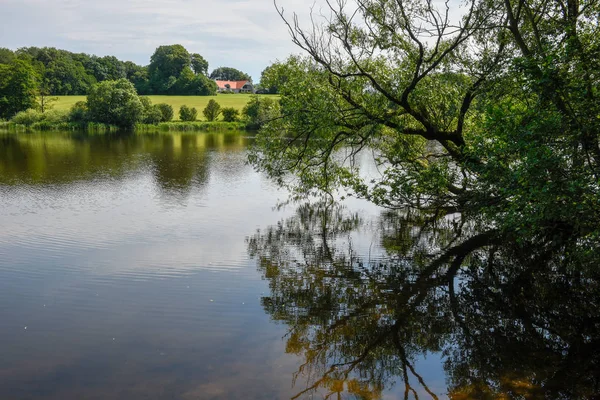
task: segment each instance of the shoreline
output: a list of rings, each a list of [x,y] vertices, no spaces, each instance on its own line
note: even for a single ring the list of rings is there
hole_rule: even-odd
[[[65,122],[59,123],[37,122],[29,126],[6,121],[0,123],[0,131],[5,131],[18,133],[35,132],[63,131],[103,133],[122,132],[147,133],[158,132],[202,132],[225,131],[255,131],[243,122],[229,122],[219,121],[209,122],[205,121],[185,122],[180,121],[170,122],[164,122],[157,124],[137,124],[131,129],[124,129],[116,126],[99,123],[93,123],[81,124]]]

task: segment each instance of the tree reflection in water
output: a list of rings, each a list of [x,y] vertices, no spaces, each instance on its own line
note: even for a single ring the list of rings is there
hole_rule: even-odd
[[[263,306],[273,319],[287,324],[286,351],[301,357],[304,361],[293,378],[297,399],[320,393],[325,398],[345,398],[377,399],[394,384],[400,385],[405,398],[448,397],[453,399],[542,398],[593,398],[600,390],[600,351],[599,272],[569,270],[563,259],[569,255],[557,255],[538,249],[527,252],[501,242],[492,235],[475,235],[455,218],[428,219],[416,214],[384,213],[379,222],[381,241],[388,258],[367,261],[356,254],[347,238],[361,226],[362,221],[339,206],[318,204],[300,206],[294,216],[248,239],[249,254],[257,259],[260,271],[269,282],[271,294],[263,299]],[[444,393],[435,393],[428,385],[427,379],[415,366],[419,359],[431,352],[443,354],[448,387]]]

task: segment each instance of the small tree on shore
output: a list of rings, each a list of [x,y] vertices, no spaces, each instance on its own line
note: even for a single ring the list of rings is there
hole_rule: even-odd
[[[213,99],[211,99],[206,106],[203,111],[203,114],[208,121],[215,121],[221,113],[221,106]]]
[[[239,115],[239,111],[236,109],[232,107],[226,107],[222,109],[223,120],[226,122],[234,122],[238,120]]]
[[[197,118],[197,109],[192,107],[193,108],[191,108],[186,105],[182,105],[180,108],[179,112],[180,120],[183,121],[195,121]]]

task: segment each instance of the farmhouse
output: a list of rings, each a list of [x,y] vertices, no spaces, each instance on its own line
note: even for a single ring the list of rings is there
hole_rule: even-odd
[[[244,93],[254,93],[255,91],[253,85],[250,81],[231,81],[215,80],[218,87],[218,92],[223,92]]]

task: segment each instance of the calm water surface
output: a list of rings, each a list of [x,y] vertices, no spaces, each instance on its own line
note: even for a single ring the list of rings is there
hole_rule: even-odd
[[[269,294],[269,286],[248,253],[248,237],[288,216],[292,210],[275,211],[273,207],[287,196],[245,164],[247,137],[240,133],[222,134],[158,135],[118,137],[47,133],[0,136],[0,219],[3,225],[0,234],[0,398],[86,399],[115,398],[177,398],[188,399],[221,398],[270,399],[290,397],[304,387],[300,380],[293,385],[294,374],[304,360],[286,351],[287,326],[276,322],[265,312],[262,302]]]
[[[273,209],[287,195],[245,164],[248,139],[243,133],[97,136],[64,133],[4,134],[0,134],[0,399],[266,399],[339,397],[368,399],[425,398],[487,398],[480,393],[508,393],[516,399],[524,393],[546,393],[538,390],[557,371],[549,366],[563,361],[564,349],[553,346],[554,331],[539,334],[536,340],[520,335],[527,330],[511,330],[502,304],[480,301],[495,296],[474,283],[472,291],[465,287],[464,306],[448,301],[448,289],[417,277],[423,249],[434,246],[435,233],[428,242],[412,239],[420,223],[409,224],[385,217],[379,209],[358,201],[345,202],[345,207],[293,206]],[[590,393],[594,392],[593,364],[585,364],[594,352],[582,348],[575,377],[567,376]],[[396,251],[405,255],[400,258],[390,256]]]

